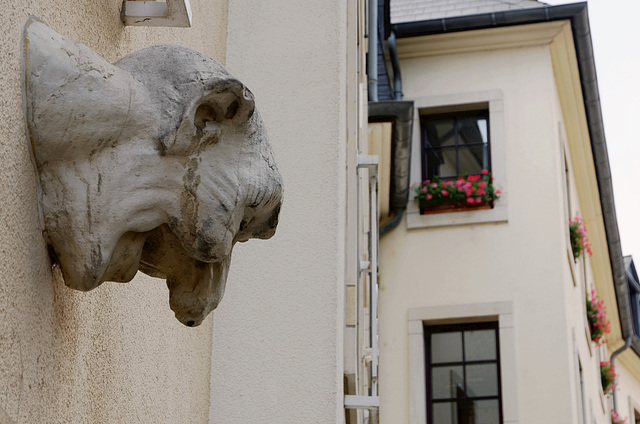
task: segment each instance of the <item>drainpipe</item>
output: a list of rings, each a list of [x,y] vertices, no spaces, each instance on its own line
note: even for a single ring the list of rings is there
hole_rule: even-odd
[[[610,362],[612,367],[614,367],[614,362],[616,357],[631,345],[632,340],[631,336],[626,339],[626,340],[625,344],[611,355]],[[613,410],[617,412],[617,402],[616,391],[614,388],[613,393]]]
[[[394,77],[394,97],[396,101],[400,101],[403,99],[401,74],[397,50],[395,31],[392,30],[387,40]],[[392,230],[399,225],[402,220],[404,212],[404,208],[400,207],[395,210],[393,219],[381,227],[379,233],[380,237],[381,237]],[[410,127],[409,131],[411,131]]]
[[[404,212],[404,208],[397,208],[391,221],[388,222],[379,228],[379,236],[381,237],[392,230],[399,225],[402,220]]]
[[[390,58],[392,66],[394,77],[394,96],[395,100],[403,100],[402,85],[401,74],[397,50],[396,37],[395,31],[392,30],[387,40],[390,54]]]
[[[372,102],[378,102],[378,70],[377,66],[378,54],[378,7],[377,0],[368,0],[369,13],[368,16],[369,20],[368,31],[368,49],[367,64],[368,86],[368,100]]]

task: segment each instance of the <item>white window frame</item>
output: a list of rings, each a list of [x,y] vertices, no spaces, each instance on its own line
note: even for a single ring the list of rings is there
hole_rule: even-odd
[[[424,325],[437,325],[482,322],[497,321],[499,329],[503,419],[503,424],[519,424],[518,411],[516,340],[515,335],[513,307],[513,302],[492,302],[488,303],[437,306],[408,309],[409,362],[409,382],[410,424],[427,424],[426,409],[426,391],[424,331]]]
[[[503,95],[501,90],[489,90],[438,96],[430,96],[414,99],[415,114],[412,144],[411,173],[411,182],[417,182],[422,180],[421,157],[422,153],[420,119],[420,114],[437,113],[443,110],[449,110],[459,107],[465,108],[466,105],[483,104],[488,105],[491,158],[491,171],[496,187],[502,191],[501,198],[495,202],[494,208],[486,210],[480,210],[462,211],[429,215],[420,215],[420,210],[413,197],[413,192],[410,193],[409,204],[407,208],[407,228],[418,228],[508,221],[508,195],[506,175],[506,162],[505,157],[506,145],[504,125],[504,112]]]

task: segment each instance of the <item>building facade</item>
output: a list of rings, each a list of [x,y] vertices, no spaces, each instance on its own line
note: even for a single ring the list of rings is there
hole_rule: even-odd
[[[329,0],[310,2],[191,1],[191,28],[125,26],[120,18],[123,1],[30,1],[6,3],[0,22],[5,32],[2,69],[0,200],[0,423],[66,422],[277,423],[609,423],[613,408],[632,422],[640,417],[639,283],[632,260],[621,255],[585,5],[550,6],[531,0],[501,1]],[[173,318],[164,281],[139,274],[130,284],[106,283],[87,294],[68,289],[50,259],[39,222],[35,178],[25,134],[20,75],[23,25],[34,14],[60,34],[85,44],[110,62],[150,45],[168,43],[188,46],[220,61],[255,94],[284,182],[284,202],[276,235],[270,240],[236,245],[224,300],[198,328],[187,328]],[[489,171],[500,198],[480,207],[432,214],[416,203],[410,183],[482,174]],[[611,326],[607,344],[592,342],[584,297],[593,290],[603,300]],[[583,219],[594,255],[577,258],[571,247],[569,218]],[[613,359],[618,376],[615,397],[603,394],[599,363]]]
[[[544,422],[609,423],[613,409],[635,422],[635,373],[630,365],[639,359],[633,348],[613,353],[637,337],[630,325],[629,298],[615,215],[585,4],[550,6],[535,2],[458,2],[436,3],[397,1],[391,4],[391,29],[395,33],[404,98],[414,101],[414,123],[410,179],[421,187],[488,171],[500,196],[490,208],[467,206],[451,212],[434,211],[431,190],[423,203],[409,199],[405,223],[381,239],[379,327],[380,363],[380,421],[420,423],[537,423]],[[593,343],[584,300],[593,290],[603,301],[612,325],[607,344]],[[594,253],[579,258],[573,253],[569,225],[576,216],[584,221]],[[613,358],[619,375],[616,395],[604,395],[600,364]],[[436,187],[453,197],[456,185]]]

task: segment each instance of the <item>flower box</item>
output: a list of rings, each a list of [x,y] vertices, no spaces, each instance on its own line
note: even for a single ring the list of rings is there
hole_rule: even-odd
[[[615,370],[613,364],[609,361],[601,361],[600,363],[602,388],[605,395],[611,395],[617,386],[616,381],[616,375]]]
[[[465,204],[458,204],[451,201],[444,201],[440,203],[435,205],[420,205],[420,215],[427,215],[444,213],[476,210],[489,209],[493,208],[493,201],[482,201],[481,203]]]
[[[414,183],[411,187],[415,193],[415,199],[419,206],[421,215],[488,209],[492,209],[495,201],[500,198],[501,192],[495,189],[493,183],[493,178],[488,171],[483,169],[480,174],[461,176],[451,180],[440,180],[438,176],[419,183]]]
[[[586,232],[586,228],[582,219],[578,217],[574,217],[569,219],[569,225],[570,237],[573,254],[575,259],[579,259],[587,254],[591,257],[592,253],[591,247]]]
[[[627,424],[627,419],[625,418],[623,419],[621,415],[613,409],[611,411],[611,423],[614,424]]]
[[[591,290],[591,299],[587,295],[586,302],[587,317],[592,340],[597,346],[605,342],[606,342],[606,335],[610,333],[610,322],[606,317],[606,309],[603,300],[598,299],[595,290]]]

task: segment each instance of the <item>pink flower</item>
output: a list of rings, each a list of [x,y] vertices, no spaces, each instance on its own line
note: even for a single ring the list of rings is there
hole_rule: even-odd
[[[488,170],[484,169],[481,170],[482,175],[486,175],[488,174]]]
[[[421,192],[426,193],[427,192],[427,188],[425,187],[424,186],[421,190]]]
[[[496,190],[496,194],[499,195],[501,194],[501,190]]]
[[[426,200],[430,200],[434,197],[430,194],[427,194],[426,198],[428,199]]]
[[[441,192],[443,196],[447,197],[449,194],[449,192],[445,190],[442,190]]]
[[[467,203],[471,204],[475,203],[475,202],[474,198],[470,197],[469,197],[466,199]]]
[[[487,183],[485,182],[487,181],[481,181],[480,183],[479,181],[478,187],[481,188],[485,188]]]
[[[479,197],[475,199],[475,203],[480,204],[478,203],[482,203],[482,199],[483,198]]]

